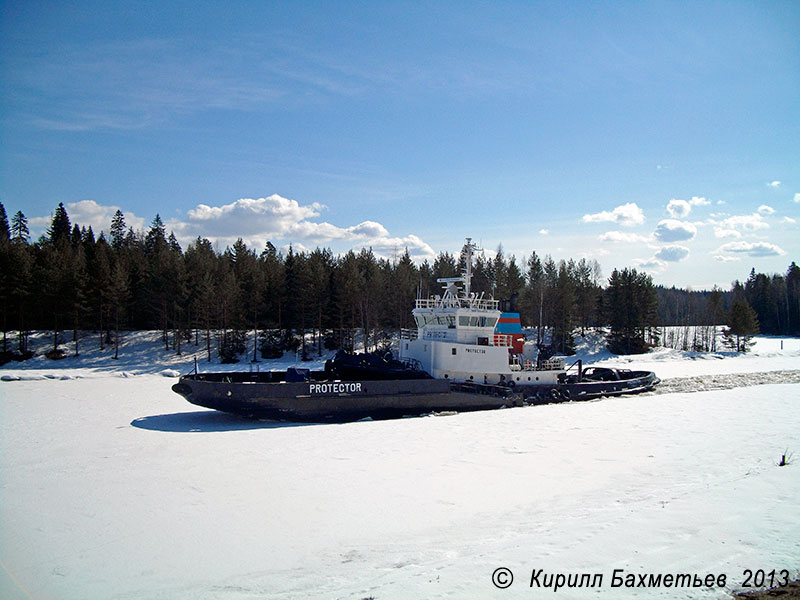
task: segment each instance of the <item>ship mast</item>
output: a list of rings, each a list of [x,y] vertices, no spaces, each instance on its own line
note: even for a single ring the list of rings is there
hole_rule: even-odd
[[[443,297],[436,296],[436,303],[441,302],[441,306],[462,306],[462,298],[466,304],[472,306],[475,299],[471,297],[472,259],[475,251],[483,251],[475,244],[473,244],[471,238],[466,238],[466,243],[462,250],[460,258],[464,261],[464,269],[459,277],[438,278],[437,282],[445,284]],[[464,283],[463,295],[459,296],[460,291],[457,284]]]
[[[475,244],[473,244],[471,238],[466,238],[466,242],[461,255],[465,262],[465,269],[462,276],[465,288],[464,293],[465,297],[469,299],[471,290],[472,266],[472,259],[474,252],[482,250]]]

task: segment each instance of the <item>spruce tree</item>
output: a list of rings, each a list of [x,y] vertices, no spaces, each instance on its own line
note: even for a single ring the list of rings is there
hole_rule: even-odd
[[[110,228],[111,240],[111,246],[116,250],[120,250],[124,245],[126,230],[126,226],[123,213],[118,209],[115,213],[112,219]]]
[[[59,203],[59,204],[55,211],[50,227],[47,231],[47,238],[52,244],[56,244],[60,240],[65,240],[70,241],[70,237],[72,229],[68,215],[63,203]]]
[[[6,211],[3,204],[0,202],[0,243],[2,243],[9,240],[11,236],[11,233],[7,216]]]
[[[748,302],[744,298],[739,298],[734,301],[728,316],[727,324],[727,328],[723,330],[723,336],[725,345],[738,352],[746,353],[753,344],[752,337],[760,332],[757,315]]]
[[[636,354],[645,352],[649,347],[648,335],[653,336],[651,329],[655,327],[657,319],[657,296],[650,276],[645,273],[639,273],[634,269],[625,269],[619,272],[616,268],[612,273],[605,296],[605,308],[606,320],[611,327],[607,339],[608,349],[617,354]]]
[[[29,233],[28,220],[21,210],[16,212],[12,219],[11,226],[12,240],[25,244],[28,244],[30,231]]]

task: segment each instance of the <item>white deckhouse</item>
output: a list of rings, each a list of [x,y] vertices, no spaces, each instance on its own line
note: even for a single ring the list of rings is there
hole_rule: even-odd
[[[425,299],[417,299],[413,313],[418,329],[406,329],[401,332],[399,359],[427,372],[434,378],[465,382],[514,385],[556,385],[565,372],[563,360],[552,360],[538,366],[513,350],[512,336],[495,332],[501,313],[498,301],[471,292],[472,256],[478,248],[468,237],[463,253],[465,268],[460,277],[437,279],[445,285],[443,295]]]

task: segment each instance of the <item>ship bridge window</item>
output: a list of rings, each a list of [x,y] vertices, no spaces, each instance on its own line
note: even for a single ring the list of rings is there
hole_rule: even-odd
[[[415,315],[415,319],[418,327],[423,327],[427,325],[441,325],[451,327],[455,327],[456,321],[454,315],[435,315],[430,314],[426,315]]]
[[[494,328],[498,319],[493,317],[471,316],[459,316],[459,326],[466,327],[487,327]]]

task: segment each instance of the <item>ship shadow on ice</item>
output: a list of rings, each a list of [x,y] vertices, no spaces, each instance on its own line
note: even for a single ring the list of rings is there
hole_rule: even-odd
[[[300,427],[314,425],[324,425],[324,423],[312,423],[286,422],[270,420],[257,420],[212,410],[146,416],[135,419],[131,422],[132,426],[142,429],[156,431],[180,433],[207,433],[233,431],[261,429],[275,429],[289,427]]]

